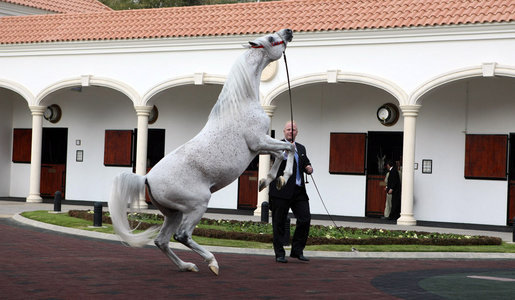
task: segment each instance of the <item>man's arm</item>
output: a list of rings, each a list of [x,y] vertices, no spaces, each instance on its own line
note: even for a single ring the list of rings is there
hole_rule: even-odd
[[[307,152],[305,146],[302,145],[302,151],[300,154],[302,158],[301,162],[302,160],[304,167],[303,173],[304,172],[310,175],[313,171],[313,169],[312,167],[309,159],[307,155]]]

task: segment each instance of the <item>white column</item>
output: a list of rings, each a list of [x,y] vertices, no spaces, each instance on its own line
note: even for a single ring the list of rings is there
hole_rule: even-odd
[[[402,184],[401,207],[401,215],[397,222],[398,225],[416,225],[416,221],[413,215],[414,176],[415,145],[416,129],[416,119],[421,106],[419,105],[400,105],[404,118],[403,152]]]
[[[148,133],[148,118],[153,106],[135,106],[136,111],[138,120],[137,127],[137,143],[136,170],[136,174],[143,175],[147,174],[147,155]],[[143,191],[140,195],[139,199],[139,203],[132,206],[142,208],[147,208],[148,206],[145,200],[145,192]]]
[[[258,179],[266,178],[267,175],[270,169],[270,154],[261,154],[259,156]],[[257,208],[254,212],[254,216],[261,216],[261,206],[263,202],[268,202],[269,198],[268,196],[269,188],[267,187],[260,192],[258,190],[258,199]],[[274,106],[262,106],[264,110],[270,118],[272,118],[274,111],[276,107]]]
[[[40,195],[41,165],[42,141],[42,132],[43,114],[47,106],[29,106],[32,116],[32,131],[31,154],[30,177],[29,194],[25,201],[30,202],[42,202],[42,199]]]

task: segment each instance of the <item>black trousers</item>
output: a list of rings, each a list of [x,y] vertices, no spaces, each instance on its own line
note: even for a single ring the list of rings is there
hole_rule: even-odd
[[[401,208],[401,196],[400,192],[399,192],[392,195],[392,205],[390,214],[389,219],[393,220],[397,220],[400,216]]]
[[[291,253],[295,255],[303,254],[309,233],[311,218],[309,202],[305,197],[301,197],[300,193],[305,193],[305,189],[298,187],[295,192],[294,197],[291,199],[271,198],[273,233],[273,243],[275,255],[277,257],[286,256],[281,237],[283,237],[285,233],[285,225],[290,207],[296,219],[296,228],[292,240],[292,244]]]

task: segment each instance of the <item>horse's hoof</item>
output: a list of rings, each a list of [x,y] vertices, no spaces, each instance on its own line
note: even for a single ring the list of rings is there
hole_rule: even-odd
[[[181,269],[181,271],[186,272],[199,272],[199,271],[198,267],[195,264],[189,263],[185,267]]]
[[[214,265],[210,265],[209,268],[214,274],[218,276],[219,274],[219,267]]]
[[[266,189],[266,179],[260,179],[259,184],[259,192],[261,192],[265,187]]]
[[[279,176],[281,177],[277,178],[276,184],[276,188],[279,190],[283,189],[282,188],[285,184],[285,180],[283,176]]]

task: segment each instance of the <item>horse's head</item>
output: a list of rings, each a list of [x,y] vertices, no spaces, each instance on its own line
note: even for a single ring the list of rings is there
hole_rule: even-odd
[[[266,55],[273,61],[279,59],[284,51],[286,47],[287,43],[291,41],[293,37],[293,33],[291,29],[283,29],[278,32],[261,37],[249,42],[248,48],[260,49],[266,52]]]

